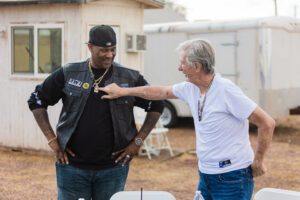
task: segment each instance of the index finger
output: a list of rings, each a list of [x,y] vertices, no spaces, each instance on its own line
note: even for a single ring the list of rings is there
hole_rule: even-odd
[[[75,157],[75,153],[74,155],[73,151],[71,151],[71,150],[67,148],[66,151],[68,153],[73,157]]]
[[[117,163],[123,159],[127,158],[126,157],[125,153],[123,152],[122,154],[118,156],[118,157],[115,161],[115,163]]]
[[[65,163],[63,163],[68,165],[69,164],[68,157],[66,152],[63,153],[63,158]]]
[[[102,98],[100,99],[112,99],[114,98],[110,95],[104,95],[100,97]],[[103,89],[102,91],[104,91]]]
[[[125,151],[125,149],[122,149],[120,150],[112,153],[113,157],[114,156],[118,155]]]

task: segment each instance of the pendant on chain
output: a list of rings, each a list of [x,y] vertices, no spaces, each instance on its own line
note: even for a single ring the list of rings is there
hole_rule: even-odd
[[[97,83],[96,85],[95,83],[94,88],[94,92],[97,93],[99,92],[100,88]]]

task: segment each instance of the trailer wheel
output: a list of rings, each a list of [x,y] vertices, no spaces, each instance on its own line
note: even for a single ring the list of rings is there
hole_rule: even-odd
[[[177,118],[178,119],[176,111],[172,104],[166,101],[165,102],[165,106],[162,114],[160,118],[161,122],[164,127],[170,128],[174,126],[177,122]]]

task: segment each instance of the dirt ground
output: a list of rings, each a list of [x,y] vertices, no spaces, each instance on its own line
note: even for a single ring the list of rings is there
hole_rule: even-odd
[[[195,139],[193,127],[191,120],[181,120],[180,124],[175,128],[169,130],[168,137],[177,156],[172,157],[165,151],[161,152],[160,156],[156,157],[149,161],[147,157],[137,157],[132,162],[130,171],[126,187],[126,190],[140,190],[141,186],[145,190],[159,190],[171,192],[175,196],[177,200],[191,200],[197,187],[198,178],[196,157],[194,153],[195,143]],[[56,185],[53,156],[46,153],[26,152],[17,150],[5,149],[0,149],[0,200],[43,200],[56,199]],[[255,179],[255,191],[265,187],[273,187],[300,191],[300,116],[292,116],[277,121],[277,127],[271,147],[266,158],[266,163],[268,168],[268,172],[265,176]],[[255,147],[256,137],[256,133],[250,133],[251,142]]]

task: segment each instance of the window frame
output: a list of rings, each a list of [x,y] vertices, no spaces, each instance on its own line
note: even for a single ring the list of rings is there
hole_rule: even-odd
[[[11,24],[9,27],[9,60],[10,74],[11,78],[26,78],[33,79],[31,78],[43,79],[47,77],[50,73],[39,73],[38,70],[38,29],[57,29],[57,28],[61,29],[61,42],[61,64],[63,67],[64,63],[64,40],[65,42],[64,35],[64,24],[62,23],[47,23],[43,24],[27,23],[20,23],[16,24]],[[33,62],[34,64],[33,69],[33,73],[15,73],[14,70],[13,66],[14,64],[13,41],[14,38],[12,30],[14,28],[24,28],[32,27],[33,29],[33,41],[34,53],[33,51],[34,58]]]

